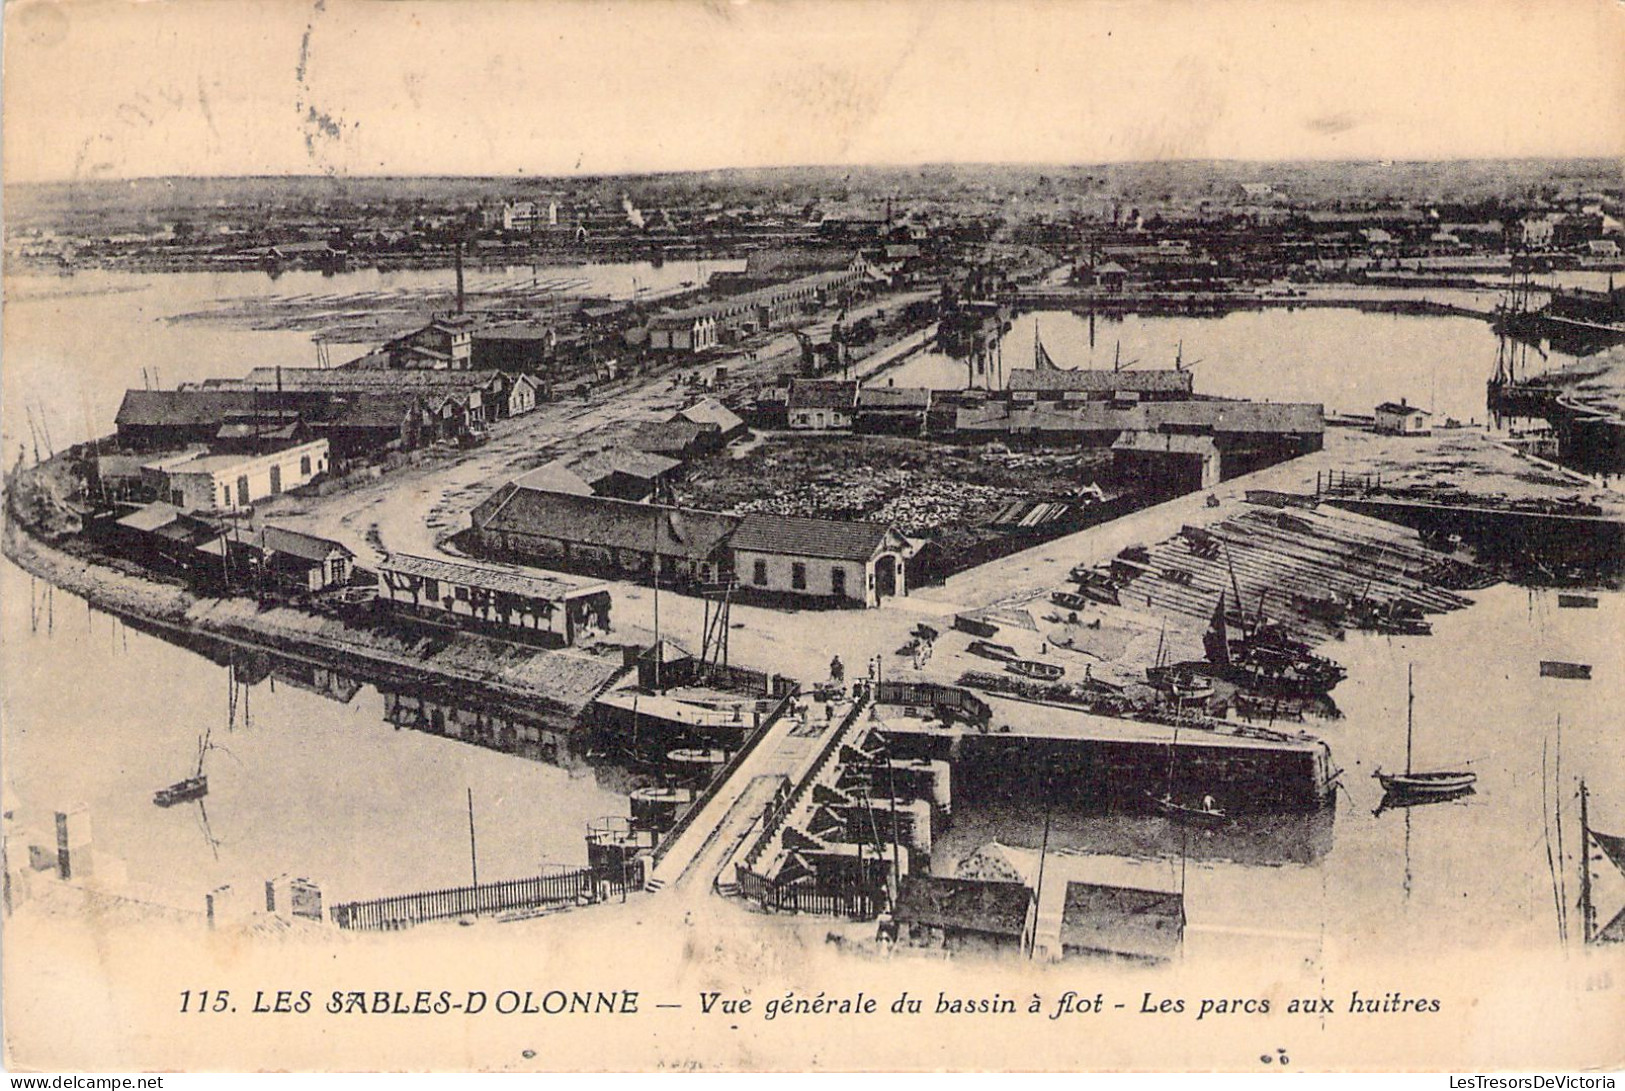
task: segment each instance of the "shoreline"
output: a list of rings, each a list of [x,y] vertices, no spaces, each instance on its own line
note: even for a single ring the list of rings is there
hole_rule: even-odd
[[[456,632],[449,641],[436,636],[433,651],[414,653],[413,647],[425,638],[410,634],[395,638],[286,606],[265,609],[249,599],[203,599],[182,588],[147,580],[61,550],[37,535],[17,517],[7,502],[0,553],[29,575],[85,600],[89,607],[177,638],[182,645],[211,641],[342,672],[366,684],[419,692],[451,693],[460,703],[477,705],[543,726],[576,731],[581,711],[623,674],[620,656],[559,652]],[[563,657],[595,667],[573,693],[561,693],[470,666],[474,662],[510,662],[518,651],[521,660]]]

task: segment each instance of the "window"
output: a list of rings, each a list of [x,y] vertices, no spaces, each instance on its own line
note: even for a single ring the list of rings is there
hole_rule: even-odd
[[[301,477],[309,477],[311,473],[311,461],[309,455],[302,455],[300,461],[300,473]]]
[[[753,571],[753,582],[758,586],[764,586],[768,583],[767,574],[767,561],[760,559],[754,560]]]
[[[831,574],[831,583],[832,593],[839,597],[846,597],[846,571],[843,566],[837,565],[832,567]]]
[[[238,500],[238,504],[245,506],[250,502],[249,489],[249,480],[247,476],[238,476],[236,484]]]
[[[184,493],[180,490],[172,490],[170,496],[170,502],[174,507],[181,508],[185,507]],[[229,502],[229,490],[225,499]]]
[[[347,578],[347,568],[345,559],[341,557],[335,557],[331,563],[331,579],[334,584],[344,583]]]
[[[807,586],[807,572],[805,563],[800,562],[792,562],[791,583],[794,590],[805,590]]]
[[[467,601],[469,597],[469,590],[463,586],[457,586],[454,590],[454,597],[458,600]]]
[[[270,468],[270,491],[272,495],[276,495],[280,494],[282,490],[281,467],[279,464],[273,464]]]
[[[430,578],[425,578],[423,586],[425,597],[431,601],[435,601],[439,599],[439,588],[437,580]]]

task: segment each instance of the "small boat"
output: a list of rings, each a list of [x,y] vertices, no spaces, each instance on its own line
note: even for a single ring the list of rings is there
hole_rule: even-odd
[[[1386,794],[1417,798],[1443,798],[1457,795],[1472,789],[1476,782],[1476,774],[1468,772],[1436,772],[1393,774],[1384,774],[1379,770],[1373,774],[1378,779]]]
[[[989,638],[997,634],[999,627],[985,619],[967,614],[960,614],[955,616],[953,626],[956,629],[978,637]]]
[[[154,793],[153,802],[160,807],[170,807],[180,803],[202,798],[208,794],[208,781],[206,776],[199,774],[177,782],[159,790]]]
[[[727,763],[728,753],[724,750],[716,748],[678,748],[667,752],[666,761],[679,766],[698,767],[720,766]]]
[[[1476,782],[1476,773],[1461,771],[1414,771],[1412,763],[1414,723],[1414,709],[1413,672],[1408,670],[1406,768],[1404,774],[1385,774],[1378,768],[1372,773],[1384,789],[1386,803],[1389,799],[1405,801],[1438,800],[1462,795],[1473,789]]]
[[[1119,605],[1119,598],[1117,585],[1110,573],[1082,566],[1078,566],[1071,571],[1070,578],[1078,585],[1079,593],[1092,600],[1111,605]]]
[[[1169,795],[1157,796],[1147,791],[1147,797],[1155,808],[1165,816],[1175,821],[1214,826],[1226,824],[1232,820],[1228,815],[1209,800],[1204,800],[1202,806],[1195,806],[1179,803]]]
[[[208,780],[203,771],[204,760],[208,750],[212,748],[209,739],[211,733],[207,732],[199,740],[197,759],[192,775],[158,790],[154,793],[153,800],[155,805],[167,808],[180,803],[203,798],[208,792]]]
[[[1214,687],[1212,679],[1189,673],[1175,672],[1168,676],[1168,686],[1170,694],[1176,699],[1182,701],[1205,700],[1212,697],[1214,693]]]
[[[1085,609],[1091,600],[1085,596],[1077,593],[1057,591],[1051,594],[1051,600],[1054,604],[1066,609],[1075,611]]]
[[[1019,654],[1014,647],[1008,645],[996,644],[983,640],[976,640],[969,644],[967,650],[973,654],[989,659],[1007,662],[1013,661],[1019,658]]]
[[[1007,663],[1006,668],[1008,672],[1039,680],[1050,681],[1060,680],[1064,673],[1064,668],[1059,665],[1031,660],[1017,659]]]

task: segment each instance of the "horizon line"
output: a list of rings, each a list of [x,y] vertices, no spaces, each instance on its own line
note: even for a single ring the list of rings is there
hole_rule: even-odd
[[[511,180],[554,181],[650,177],[677,177],[722,172],[912,170],[955,168],[1031,168],[1064,169],[1231,164],[1263,166],[1302,165],[1440,165],[1482,163],[1555,163],[1616,162],[1625,165],[1625,151],[1612,153],[1493,155],[1451,155],[1438,157],[1262,158],[1212,156],[1196,158],[1053,161],[1039,160],[950,160],[903,162],[762,164],[566,173],[505,172],[501,173],[328,171],[110,175],[87,178],[46,178],[3,181],[4,187],[61,186],[175,181],[292,180],[358,181],[408,179],[483,181]]]

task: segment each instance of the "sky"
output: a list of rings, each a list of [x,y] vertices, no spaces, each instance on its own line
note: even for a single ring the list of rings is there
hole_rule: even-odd
[[[5,5],[4,168],[8,182],[192,174],[586,174],[820,163],[1071,162],[1172,159],[1411,159],[1625,155],[1625,5],[1604,0],[1073,0],[1055,3],[1014,0],[642,0],[632,3],[508,0],[15,0]]]

